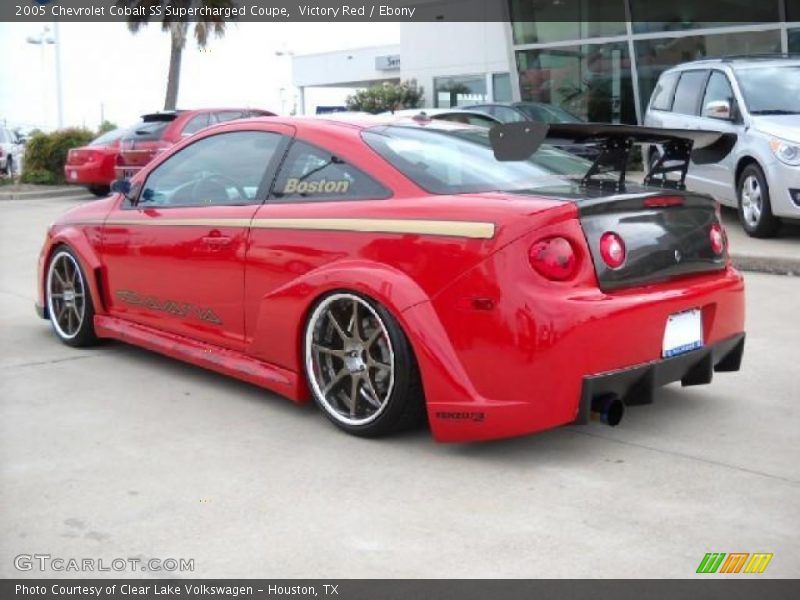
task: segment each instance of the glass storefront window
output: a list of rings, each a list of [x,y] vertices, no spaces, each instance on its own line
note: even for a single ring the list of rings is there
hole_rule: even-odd
[[[517,52],[521,95],[522,99],[556,105],[589,121],[613,123],[636,123],[636,118],[631,80],[630,60],[626,41],[613,43],[571,46]]]
[[[792,22],[800,22],[800,0],[786,0],[786,9],[787,21]]]
[[[435,107],[447,108],[485,102],[488,100],[485,74],[475,75],[434,78],[434,103]]]
[[[788,52],[796,54],[800,54],[800,29],[788,30]]]
[[[741,25],[749,23],[774,23],[780,20],[779,0],[715,0],[706,2],[695,0],[671,0],[667,2],[653,2],[653,0],[630,0],[634,33],[643,33],[669,31],[675,31]],[[736,15],[736,21],[725,22],[720,19]],[[790,5],[794,0],[787,0]]]
[[[495,102],[509,102],[513,100],[511,86],[510,73],[502,73],[498,74],[492,74],[493,98]]]
[[[780,32],[777,30],[695,36],[636,41],[635,45],[641,104],[644,111],[660,74],[668,68],[689,61],[705,58],[735,55],[777,53],[781,52]]]
[[[626,29],[624,0],[511,0],[510,6],[515,44],[544,43],[573,40],[595,37],[605,37],[626,34]]]

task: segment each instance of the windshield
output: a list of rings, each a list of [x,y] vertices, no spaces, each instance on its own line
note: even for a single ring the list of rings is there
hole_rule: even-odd
[[[435,194],[453,194],[504,191],[508,192],[550,188],[567,182],[569,176],[583,176],[591,165],[588,161],[546,145],[542,146],[529,160],[503,162],[496,160],[491,148],[487,128],[461,128],[449,130],[400,126],[383,126],[365,130],[362,135],[365,142],[396,168],[425,190]]]
[[[747,108],[752,115],[777,115],[800,114],[800,66],[787,66],[783,67],[770,67],[738,69],[736,74]]]

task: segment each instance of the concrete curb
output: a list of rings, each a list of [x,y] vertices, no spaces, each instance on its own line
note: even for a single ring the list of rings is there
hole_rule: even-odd
[[[791,276],[800,276],[800,258],[768,257],[741,255],[732,255],[731,257],[734,267],[741,271],[750,272],[755,272]]]
[[[0,187],[0,201],[5,200],[34,200],[56,198],[83,197],[90,193],[85,188],[74,186],[61,186],[49,189],[5,192]]]

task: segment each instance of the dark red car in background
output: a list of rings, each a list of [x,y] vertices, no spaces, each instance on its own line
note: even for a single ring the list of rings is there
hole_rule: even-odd
[[[116,171],[116,178],[131,178],[154,157],[181,140],[209,126],[239,119],[252,117],[275,116],[275,114],[265,110],[236,108],[225,108],[221,109],[208,109],[165,111],[143,115],[140,122],[130,129],[122,139]]]
[[[64,169],[65,178],[68,183],[84,185],[95,195],[101,197],[109,194],[111,182],[115,179],[115,168],[119,151],[120,140],[127,131],[126,129],[115,129],[99,136],[88,145],[72,149],[68,152],[67,159]]]

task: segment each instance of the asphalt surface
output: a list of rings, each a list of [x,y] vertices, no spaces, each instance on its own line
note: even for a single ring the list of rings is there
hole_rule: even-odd
[[[194,559],[194,572],[125,572],[126,576],[267,577],[692,577],[705,552],[770,552],[775,555],[762,577],[800,577],[800,415],[797,390],[800,278],[748,273],[748,337],[743,372],[719,375],[712,385],[685,389],[673,384],[659,392],[653,405],[629,409],[620,427],[567,427],[519,439],[472,445],[437,445],[425,430],[376,442],[349,437],[336,430],[311,406],[299,407],[258,388],[119,343],[79,351],[60,344],[33,311],[35,259],[47,225],[75,200],[3,201],[0,230],[0,577],[81,576],[73,572],[17,572],[12,562],[19,553],[68,558],[179,558]]]

